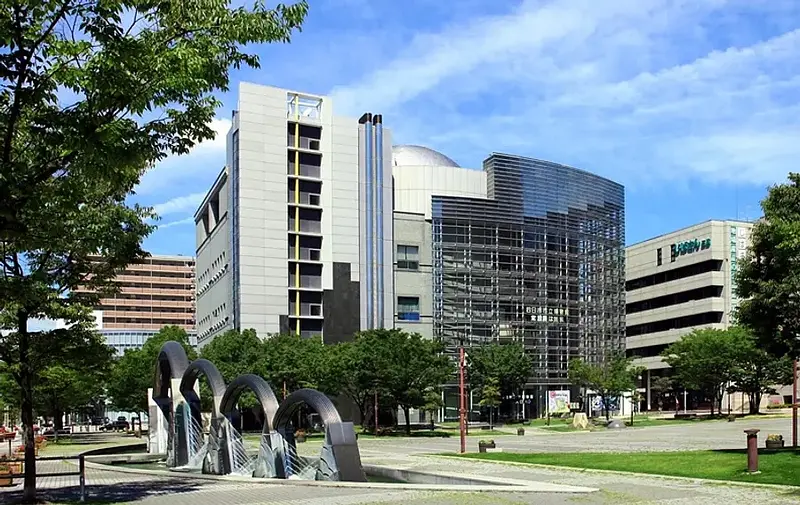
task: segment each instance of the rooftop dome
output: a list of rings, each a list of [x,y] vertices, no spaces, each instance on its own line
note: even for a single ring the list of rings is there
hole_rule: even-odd
[[[445,155],[429,148],[416,145],[397,145],[392,147],[392,154],[393,166],[435,166],[460,167],[457,163]]]

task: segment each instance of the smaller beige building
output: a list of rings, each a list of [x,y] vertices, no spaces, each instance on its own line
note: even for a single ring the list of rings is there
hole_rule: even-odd
[[[697,328],[726,328],[733,323],[732,314],[737,304],[734,288],[734,278],[738,262],[743,259],[749,246],[752,222],[711,220],[626,247],[626,345],[628,355],[634,357],[636,363],[647,368],[643,382],[648,410],[653,408],[650,384],[653,377],[663,374],[668,366],[659,355],[669,345]]]

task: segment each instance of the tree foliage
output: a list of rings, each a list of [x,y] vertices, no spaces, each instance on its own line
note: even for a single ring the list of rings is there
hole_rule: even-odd
[[[672,378],[668,376],[656,376],[651,379],[650,384],[650,390],[653,397],[651,400],[655,402],[659,411],[663,409],[666,403],[666,397],[670,394],[675,392],[674,390],[675,384]]]
[[[752,330],[761,347],[774,356],[789,356],[800,359],[800,341],[796,338],[800,333],[800,263],[800,173],[789,173],[788,182],[770,188],[766,197],[761,203],[764,216],[754,224],[746,260],[739,260],[736,276],[736,293],[740,299],[736,314],[738,323]]]
[[[410,434],[410,408],[422,408],[426,402],[425,394],[428,389],[442,384],[454,373],[451,360],[442,354],[444,349],[442,344],[436,341],[425,339],[417,333],[407,333],[401,330],[392,329],[390,330],[372,330],[373,333],[378,333],[376,340],[377,347],[372,349],[373,357],[381,373],[378,383],[380,387],[404,413],[406,433]]]
[[[211,361],[219,371],[227,384],[240,375],[250,373],[258,373],[263,355],[263,343],[254,330],[249,329],[244,331],[230,330],[217,336],[201,349],[200,357]]]
[[[87,323],[93,297],[75,289],[82,282],[95,289],[105,289],[116,271],[144,255],[140,245],[152,228],[144,220],[152,216],[151,210],[126,204],[126,199],[147,169],[170,154],[183,154],[200,141],[214,137],[210,124],[220,103],[212,93],[228,90],[230,67],[259,66],[258,56],[243,49],[258,43],[287,41],[302,22],[308,9],[306,2],[270,9],[258,1],[251,8],[233,8],[224,0],[188,0],[177,2],[145,2],[130,0],[47,1],[0,0],[0,86],[0,240],[2,248],[0,291],[2,327],[14,331],[0,340],[0,360],[18,368],[13,372],[22,392],[22,412],[26,452],[24,501],[35,501],[35,471],[33,425],[33,385],[39,372],[60,356],[61,342],[51,347],[52,333],[33,335],[27,329],[31,318],[65,319],[69,323]],[[72,332],[72,347],[84,343]],[[44,357],[44,367],[31,365]]]
[[[469,380],[472,387],[480,389],[491,379],[495,381],[501,395],[514,394],[523,386],[531,374],[532,364],[530,356],[524,352],[523,346],[518,344],[489,344],[481,347],[470,348],[467,353],[467,361],[469,369]]]
[[[608,405],[611,398],[618,397],[625,393],[635,389],[637,376],[641,373],[641,368],[633,367],[630,358],[626,358],[623,353],[614,352],[609,354],[598,364],[587,362],[580,359],[572,359],[569,364],[569,379],[574,385],[592,390],[601,398],[606,419],[610,417]]]
[[[712,399],[711,414],[714,414],[715,407],[721,408],[721,401],[727,384],[734,380],[734,367],[744,362],[749,344],[749,335],[739,327],[725,330],[709,328],[696,329],[668,347],[662,354],[666,363],[674,368],[674,379],[685,388],[704,392]]]
[[[492,413],[495,408],[501,404],[501,393],[498,379],[490,377],[485,380],[480,391],[481,398],[479,402],[479,406],[489,408],[490,422],[490,426],[493,425],[492,420]]]
[[[276,395],[281,396],[280,390],[285,387],[288,393],[301,388],[317,388],[325,379],[325,368],[326,350],[321,338],[317,337],[306,338],[294,334],[270,336],[265,340],[259,370],[261,375],[276,388]]]
[[[196,354],[190,345],[188,335],[182,328],[175,326],[166,326],[160,330],[146,341],[141,349],[128,349],[115,361],[110,374],[107,389],[107,393],[113,406],[121,411],[141,413],[148,413],[147,391],[154,386],[156,363],[161,348],[165,342],[172,340],[182,344],[190,360],[196,359]]]

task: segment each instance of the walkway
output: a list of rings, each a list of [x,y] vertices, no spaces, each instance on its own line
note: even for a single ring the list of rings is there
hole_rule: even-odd
[[[601,505],[624,503],[687,505],[756,503],[768,505],[799,502],[800,492],[777,489],[707,484],[683,480],[625,476],[599,473],[522,467],[421,456],[420,454],[458,450],[458,440],[422,439],[365,439],[360,442],[364,462],[469,475],[491,475],[515,479],[595,487],[602,491],[589,495],[527,494],[513,493],[472,494],[411,491],[388,491],[379,489],[307,488],[296,486],[207,481],[181,477],[164,478],[87,469],[87,484],[92,501],[162,505],[219,505],[282,504],[305,505],[407,504],[412,505],[455,504],[569,504],[580,503]],[[494,438],[503,450],[535,451],[620,451],[741,447],[744,437],[742,430],[752,427],[762,428],[762,433],[781,433],[789,439],[789,419],[774,419],[755,422],[709,422],[690,425],[655,427],[620,432],[562,433],[528,430],[525,437],[503,436]],[[52,501],[77,499],[77,477],[41,479],[42,497]],[[7,503],[19,495],[19,488],[0,490],[0,502]],[[302,444],[303,452],[314,452],[319,446],[315,443]],[[474,449],[480,437],[469,437],[470,449]],[[42,463],[55,466],[69,463]]]

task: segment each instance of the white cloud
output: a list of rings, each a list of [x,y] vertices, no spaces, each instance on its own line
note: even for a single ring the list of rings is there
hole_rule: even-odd
[[[161,217],[171,214],[191,212],[193,214],[202,201],[205,196],[205,193],[199,192],[173,198],[167,201],[153,205],[153,209],[156,214]]]
[[[216,118],[211,122],[210,127],[215,131],[215,138],[196,145],[189,154],[181,156],[170,156],[146,173],[136,189],[137,194],[144,195],[154,193],[182,182],[195,180],[199,177],[211,177],[225,165],[226,136],[231,126],[231,120]]]
[[[173,227],[179,226],[183,226],[191,224],[194,224],[194,217],[190,217],[179,220],[165,223],[165,224],[157,224],[157,230],[161,230]]]
[[[800,150],[797,134],[800,128],[800,5],[794,0],[778,0],[754,3],[747,0],[622,0],[611,2],[588,0],[556,0],[545,2],[525,2],[507,14],[482,17],[417,36],[395,57],[376,63],[374,71],[332,91],[336,104],[352,114],[368,109],[383,112],[398,141],[428,144],[463,162],[478,166],[481,158],[493,151],[508,151],[577,165],[627,183],[657,179],[717,181],[762,184],[778,180],[795,167]]]

